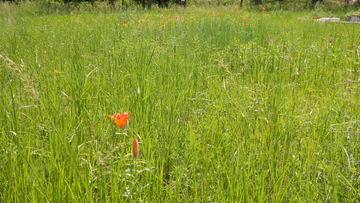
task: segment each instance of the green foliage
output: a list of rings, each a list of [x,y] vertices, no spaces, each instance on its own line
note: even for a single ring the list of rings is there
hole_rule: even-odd
[[[67,8],[52,7],[47,10],[39,8],[32,2],[26,6],[3,4],[0,8],[0,144],[0,202],[206,202],[357,202],[360,195],[359,147],[360,121],[359,33],[360,27],[354,24],[330,23],[320,24],[312,20],[313,14],[328,16],[333,12],[321,10],[304,10],[299,12],[262,10],[248,12],[236,7],[197,7],[144,10],[134,6],[126,10],[113,10],[106,4],[96,4],[92,7],[77,7],[70,13]],[[127,129],[120,129],[108,116],[120,111],[133,112]],[[139,139],[140,151],[137,161],[131,155],[131,145],[134,138]],[[336,14],[343,15],[347,12],[339,10]]]
[[[167,7],[169,6],[174,5],[181,0],[152,0],[152,5],[157,5],[159,7]],[[144,7],[142,8],[147,8],[148,2],[148,0],[134,0],[132,1],[136,4],[142,5]]]

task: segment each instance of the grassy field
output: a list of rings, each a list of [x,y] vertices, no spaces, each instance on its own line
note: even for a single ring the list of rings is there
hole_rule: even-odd
[[[324,11],[301,11],[297,12],[262,10],[246,11],[235,7],[179,8],[144,10],[134,9],[112,11],[108,9],[76,9],[72,12],[39,9],[23,6],[3,7],[0,12],[0,202],[241,202],[360,202],[360,196],[360,93],[360,24],[321,23],[313,22],[313,16],[331,15]],[[126,128],[119,128],[108,116],[117,112],[133,112]],[[132,142],[135,137],[139,140],[139,156],[136,161],[132,155]]]

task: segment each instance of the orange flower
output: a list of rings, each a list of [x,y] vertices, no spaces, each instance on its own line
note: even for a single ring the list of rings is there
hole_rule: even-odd
[[[239,9],[235,10],[238,11],[238,10]]]
[[[179,17],[180,16],[175,16],[175,19],[178,19]]]
[[[246,16],[245,18],[242,19],[247,20]]]
[[[265,17],[268,17],[269,15],[270,14],[266,14]]]
[[[133,140],[133,155],[136,159],[139,153],[139,144],[136,138]]]
[[[263,8],[264,11],[266,8]]]
[[[303,20],[303,18],[300,19]]]
[[[120,113],[116,113],[115,119],[113,116],[108,115],[105,117],[109,117],[114,120],[117,125],[121,128],[123,128],[127,122],[127,119],[134,113],[129,114],[128,112],[124,112],[122,115],[121,112]]]
[[[249,24],[244,24],[244,26],[249,26]]]
[[[267,40],[270,41],[270,37],[268,32],[267,35]]]
[[[167,14],[163,13],[163,17],[164,16]]]
[[[313,16],[313,19],[317,18],[315,17],[317,16]]]
[[[328,39],[330,43],[331,42],[334,40],[331,38]]]
[[[160,21],[164,22],[166,20],[164,19],[160,19]]]

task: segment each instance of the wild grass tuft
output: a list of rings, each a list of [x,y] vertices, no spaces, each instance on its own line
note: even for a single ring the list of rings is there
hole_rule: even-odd
[[[297,12],[263,10],[249,12],[236,8],[212,7],[199,9],[187,8],[155,9],[147,11],[133,9],[118,11],[89,9],[69,11],[50,12],[31,10],[20,6],[0,10],[0,108],[0,202],[122,202],[126,201],[203,202],[357,202],[360,196],[359,145],[360,124],[359,117],[359,93],[360,27],[356,24],[327,23],[320,24],[312,20],[312,16],[321,14],[306,10]],[[128,130],[119,128],[107,115],[126,111],[135,113],[128,119]],[[132,153],[132,140],[138,140],[140,150],[135,163]]]

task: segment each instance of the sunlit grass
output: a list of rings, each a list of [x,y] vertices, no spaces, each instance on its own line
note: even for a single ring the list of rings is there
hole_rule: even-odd
[[[295,12],[263,10],[251,12],[237,8],[212,7],[199,9],[187,8],[155,9],[151,11],[131,10],[120,11],[80,9],[70,13],[51,11],[34,13],[24,6],[1,10],[0,21],[0,144],[0,202],[65,202],[69,201],[88,202],[158,201],[173,202],[302,202],[306,201],[325,202],[357,202],[360,196],[359,145],[359,96],[360,28],[358,24],[317,23],[312,20],[312,15],[321,15],[312,11]],[[108,116],[117,112],[133,112],[127,127],[119,128]],[[132,156],[133,138],[139,141],[139,152],[136,162]]]

